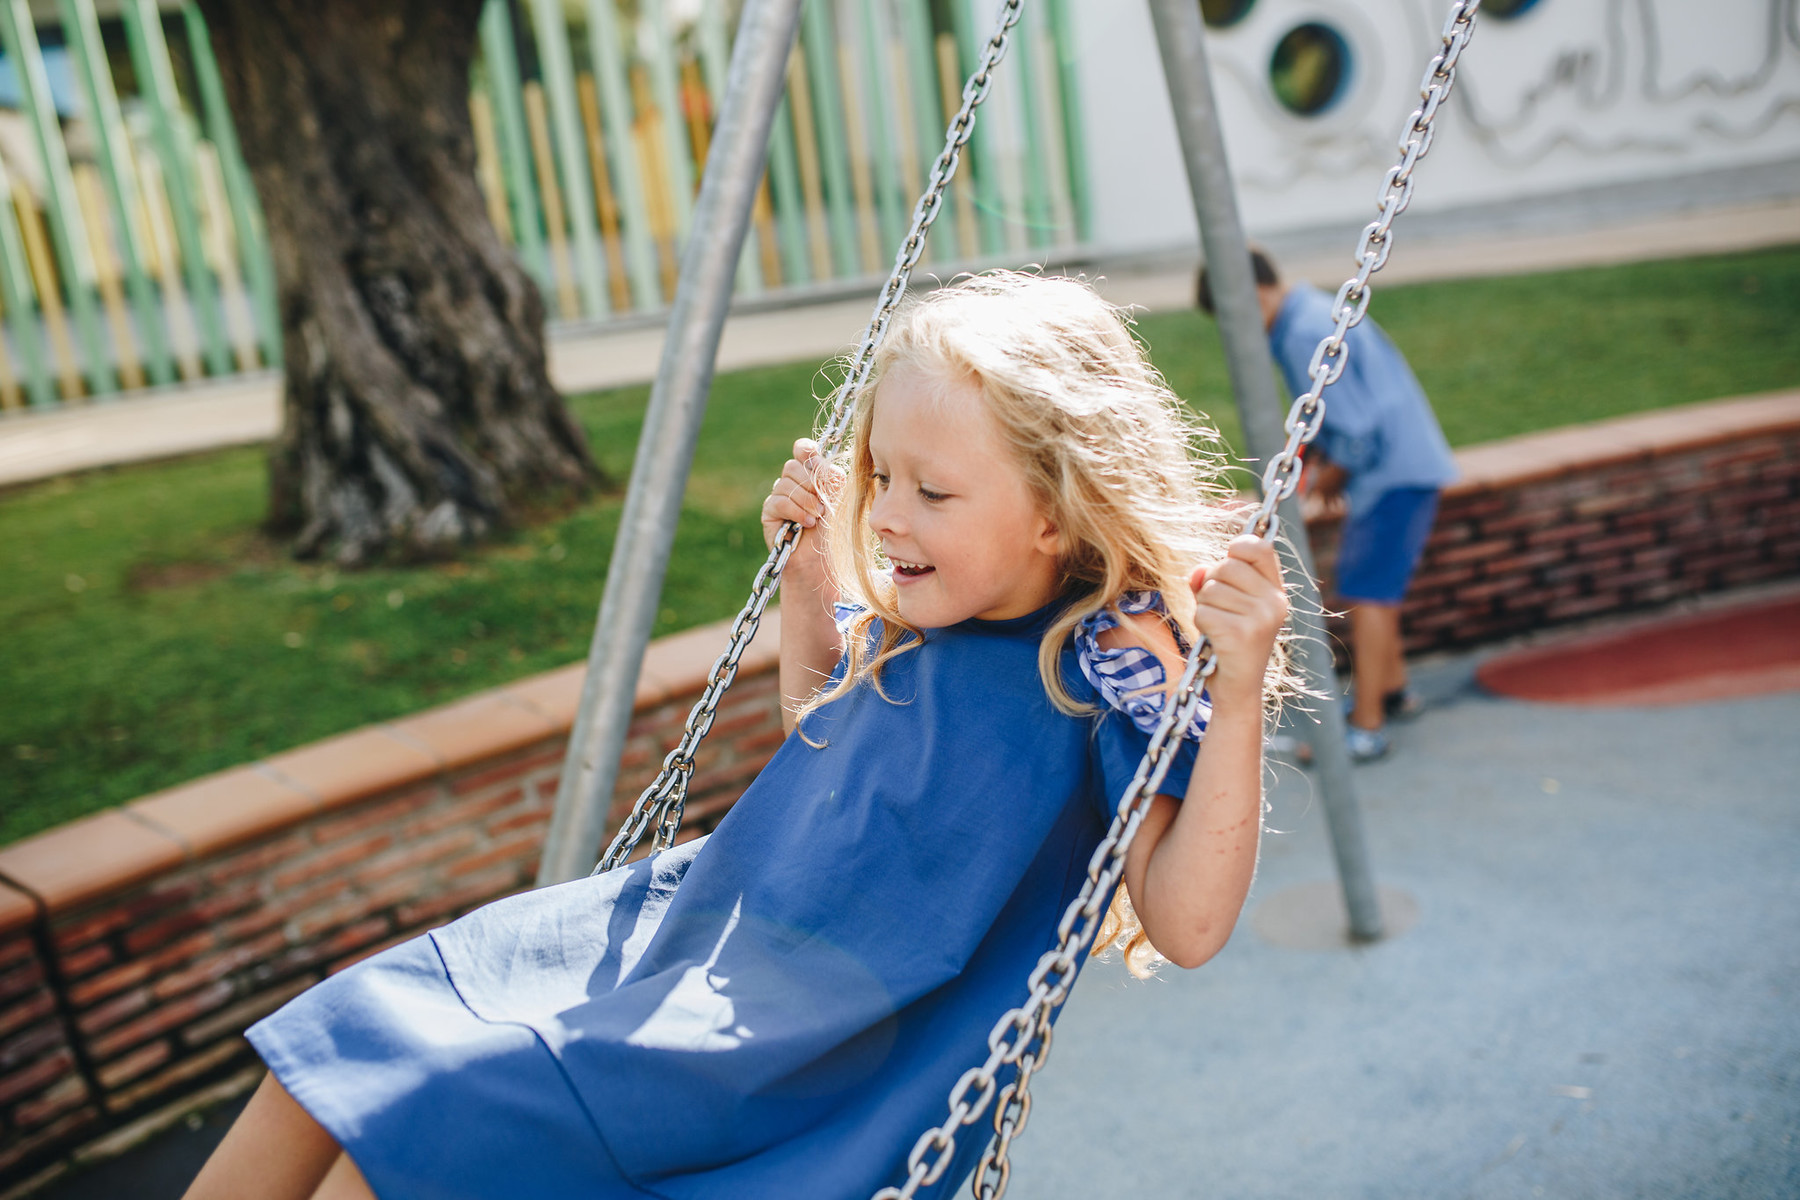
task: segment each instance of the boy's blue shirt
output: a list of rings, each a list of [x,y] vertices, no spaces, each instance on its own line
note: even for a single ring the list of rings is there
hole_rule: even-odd
[[[1323,393],[1327,412],[1316,442],[1323,453],[1348,472],[1345,495],[1352,514],[1368,514],[1384,493],[1399,488],[1439,488],[1457,478],[1455,461],[1424,392],[1401,353],[1372,319],[1366,319],[1347,333],[1348,362],[1342,376]],[[1293,396],[1311,387],[1307,371],[1317,344],[1333,330],[1332,297],[1309,284],[1292,285],[1269,332],[1272,353]]]

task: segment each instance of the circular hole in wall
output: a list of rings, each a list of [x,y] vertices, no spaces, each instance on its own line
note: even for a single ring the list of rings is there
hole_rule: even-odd
[[[1203,20],[1207,26],[1217,29],[1229,28],[1243,20],[1255,6],[1257,0],[1199,0]]]
[[[1290,111],[1303,116],[1312,116],[1324,112],[1340,100],[1347,91],[1352,69],[1352,56],[1346,39],[1334,28],[1321,22],[1308,22],[1292,29],[1279,40],[1271,58],[1269,72],[1271,87],[1280,103]]]
[[[1539,0],[1484,0],[1479,11],[1480,15],[1485,17],[1489,16],[1504,20],[1508,20],[1519,17],[1535,7]]]

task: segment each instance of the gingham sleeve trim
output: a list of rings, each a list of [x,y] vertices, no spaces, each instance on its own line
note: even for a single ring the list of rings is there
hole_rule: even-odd
[[[865,611],[862,606],[840,600],[833,603],[833,614],[834,622],[841,637],[848,635],[850,624]]]
[[[1153,734],[1163,714],[1167,676],[1161,660],[1150,650],[1133,645],[1108,650],[1099,645],[1099,635],[1122,624],[1111,608],[1105,608],[1082,621],[1075,630],[1077,657],[1082,673],[1109,706],[1124,713],[1144,733]],[[1168,611],[1159,592],[1136,592],[1123,595],[1116,606],[1124,614],[1155,612],[1168,621]],[[1198,742],[1204,735],[1211,713],[1210,699],[1203,693],[1202,703],[1183,736]],[[1189,648],[1180,631],[1170,622],[1178,647],[1185,656]]]

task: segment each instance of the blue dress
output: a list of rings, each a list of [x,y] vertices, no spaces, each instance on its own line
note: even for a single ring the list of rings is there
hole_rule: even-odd
[[[1075,718],[1053,708],[1037,676],[1037,644],[1056,606],[1011,621],[972,621],[936,631],[884,667],[883,697],[864,685],[807,718],[808,742],[792,735],[710,836],[600,875],[503,899],[331,977],[253,1027],[247,1036],[283,1085],[349,1152],[378,1197],[413,1200],[648,1196],[668,1198],[863,1197],[904,1177],[904,1159],[921,1131],[944,1120],[948,1089],[986,1054],[986,1036],[1002,1013],[1025,1000],[1025,978],[1042,953],[1144,751],[1162,697],[1132,690],[1161,680],[1161,666],[1143,651],[1098,649],[1105,613],[1080,628],[1062,657],[1067,685],[1099,713]],[[927,1196],[949,1197],[973,1168],[993,1129],[988,1116],[961,1131],[954,1166]],[[1162,790],[1184,795],[1197,742],[1185,742]],[[1128,608],[1160,607],[1159,597],[1140,596]]]

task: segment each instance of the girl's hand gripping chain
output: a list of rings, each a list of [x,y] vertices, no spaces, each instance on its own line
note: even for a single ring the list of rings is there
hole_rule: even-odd
[[[772,548],[785,521],[797,521],[803,528],[800,543],[784,571],[784,593],[788,582],[804,585],[808,591],[820,591],[825,583],[825,541],[822,521],[842,482],[844,472],[824,460],[814,439],[802,438],[794,441],[792,458],[787,460],[761,510],[761,524],[766,546]]]
[[[1189,579],[1196,596],[1195,626],[1210,639],[1219,661],[1207,686],[1217,707],[1222,701],[1234,708],[1246,703],[1259,714],[1266,669],[1277,637],[1289,614],[1289,603],[1274,545],[1247,533],[1231,541],[1226,559],[1195,569]]]
[[[766,545],[772,548],[785,522],[796,521],[803,527],[800,539],[785,569],[781,586],[782,599],[780,677],[784,703],[784,729],[793,730],[796,713],[835,666],[842,650],[832,608],[838,597],[827,572],[826,517],[844,479],[842,470],[822,459],[816,441],[804,437],[794,442],[793,455],[785,464],[762,508],[761,523]]]

